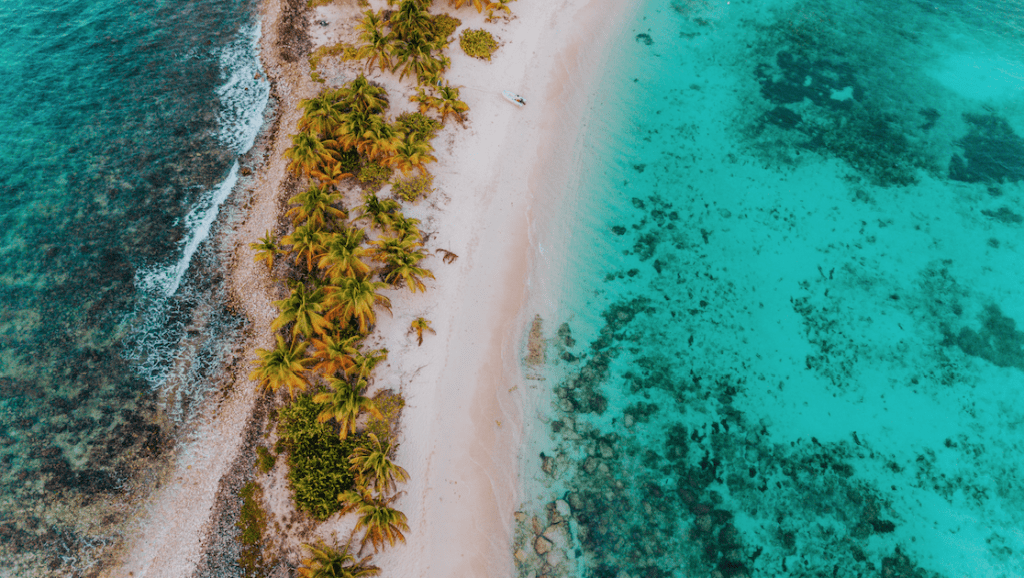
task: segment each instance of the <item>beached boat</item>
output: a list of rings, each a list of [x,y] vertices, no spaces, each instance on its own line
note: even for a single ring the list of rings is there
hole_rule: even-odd
[[[507,90],[502,91],[502,96],[507,100],[515,105],[519,107],[523,107],[526,103],[524,99],[519,95]]]

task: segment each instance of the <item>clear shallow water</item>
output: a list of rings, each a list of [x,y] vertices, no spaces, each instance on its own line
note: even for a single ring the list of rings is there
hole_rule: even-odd
[[[1024,576],[1024,485],[1019,471],[1024,442],[1021,388],[1024,366],[1024,271],[1021,267],[1024,234],[1024,4],[833,2],[688,2],[652,0],[641,7],[605,73],[584,138],[581,177],[568,193],[573,204],[539,236],[564,280],[544,315],[548,365],[529,369],[530,385],[549,391],[527,463],[524,509],[546,526],[544,503],[562,498],[572,511],[567,538],[566,566],[585,576]],[[521,575],[548,573],[534,553],[534,531],[529,519],[520,526]]]
[[[4,2],[0,9],[0,240],[0,559],[7,571],[28,576],[86,574],[97,571],[106,546],[117,542],[124,523],[138,508],[195,402],[201,399],[240,320],[224,307],[217,256],[201,242],[211,234],[221,205],[237,179],[237,156],[250,148],[261,125],[269,91],[265,81],[255,78],[258,68],[253,3],[233,0],[180,0],[139,3],[105,0],[57,3]]]

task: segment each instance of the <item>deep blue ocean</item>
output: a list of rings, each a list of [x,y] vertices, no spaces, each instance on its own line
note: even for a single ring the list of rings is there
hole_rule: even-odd
[[[565,196],[567,206],[541,223],[539,259],[561,280],[539,306],[548,347],[545,367],[527,367],[528,386],[543,392],[525,463],[523,521],[516,533],[521,577],[569,573],[592,578],[731,577],[1024,577],[1024,5],[1018,0],[999,2],[800,0],[647,0],[639,4],[589,96],[584,132],[558,161],[580,167]],[[538,555],[537,531],[544,531],[558,550]]]
[[[238,178],[238,156],[253,146],[270,93],[266,81],[257,77],[258,20],[251,0],[198,0],[29,2],[6,0],[0,4],[0,262],[0,574],[6,576],[85,576],[101,570],[103,559],[142,504],[218,368],[223,350],[243,321],[224,305],[221,261],[205,240],[216,234],[219,210]]]

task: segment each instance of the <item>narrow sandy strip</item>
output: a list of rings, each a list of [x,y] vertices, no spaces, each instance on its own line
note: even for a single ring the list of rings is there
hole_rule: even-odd
[[[517,386],[521,383],[518,354],[528,318],[523,310],[530,267],[531,210],[556,206],[534,196],[567,176],[573,166],[552,168],[547,161],[557,143],[573,143],[572,135],[552,133],[566,128],[564,103],[558,99],[573,90],[570,81],[596,72],[581,66],[585,51],[606,34],[623,10],[610,0],[522,0],[511,5],[517,17],[508,23],[487,24],[472,9],[457,12],[466,27],[490,29],[503,44],[490,62],[470,59],[455,45],[448,50],[453,62],[449,79],[472,109],[464,129],[451,121],[435,142],[438,163],[431,166],[439,193],[405,212],[423,221],[422,230],[432,233],[427,248],[451,250],[461,257],[450,266],[433,257],[424,263],[438,276],[426,294],[392,293],[395,317],[382,316],[373,340],[391,351],[387,367],[381,368],[374,387],[402,389],[407,400],[398,460],[413,477],[397,505],[409,516],[408,542],[377,557],[387,575],[444,577],[507,576],[513,571],[510,534],[518,501],[516,468],[522,432]],[[236,456],[257,396],[244,363],[239,365],[228,397],[205,408],[199,431],[181,450],[172,475],[158,491],[137,537],[127,545],[125,565],[102,576],[190,578],[200,560],[220,481]],[[278,58],[279,30],[284,0],[265,0],[263,7],[262,60],[274,83],[280,116],[275,133],[266,137],[267,162],[253,164],[258,173],[253,202],[244,224],[230,236],[236,256],[230,284],[251,322],[252,336],[243,351],[245,361],[255,357],[255,347],[270,347],[275,288],[261,266],[254,266],[248,244],[276,225],[286,175],[283,155],[298,118],[297,102],[321,89],[309,80],[306,62],[285,63]],[[428,317],[437,333],[418,347],[406,331],[412,319]],[[393,78],[376,77],[391,89],[393,113],[410,108]],[[345,536],[350,523],[336,517],[317,529],[316,534]],[[529,106],[518,110],[499,95],[505,87],[523,95]],[[267,496],[270,504],[287,502],[286,495]]]

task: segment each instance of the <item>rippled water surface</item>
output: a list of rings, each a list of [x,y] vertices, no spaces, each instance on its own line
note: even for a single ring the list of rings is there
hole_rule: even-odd
[[[1007,577],[1024,575],[1024,408],[1024,69],[1024,6],[1019,2],[715,2],[651,0],[640,8],[608,65],[583,139],[581,180],[568,191],[571,206],[541,234],[552,269],[566,271],[542,322],[548,345],[545,366],[527,366],[528,386],[545,392],[526,467],[522,523],[517,533],[521,576],[569,570],[599,578],[682,576],[822,576]]]
[[[239,319],[219,304],[221,288],[216,256],[204,255],[203,243],[237,177],[237,156],[251,147],[262,122],[269,88],[257,74],[255,6],[246,0],[173,0],[138,3],[108,0],[33,3],[13,0],[0,4],[0,262],[0,560],[7,572],[28,576],[88,574],[99,570],[106,547],[118,541],[123,525],[137,510],[195,402],[199,400]]]

